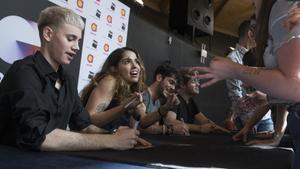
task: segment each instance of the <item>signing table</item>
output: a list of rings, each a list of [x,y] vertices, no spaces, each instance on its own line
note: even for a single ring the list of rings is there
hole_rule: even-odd
[[[155,147],[152,148],[141,150],[117,151],[107,150],[99,152],[78,152],[71,154],[89,158],[120,162],[149,167],[160,166],[164,166],[168,168],[174,168],[182,166],[187,167],[198,167],[209,168],[213,167],[217,168],[238,169],[287,169],[291,168],[291,162],[293,158],[293,151],[291,148],[275,147],[264,147],[246,146],[242,143],[232,141],[231,135],[217,134],[211,134],[207,135],[194,135],[186,137],[182,136],[147,135],[142,135],[142,137],[151,142]]]
[[[293,158],[293,150],[289,148],[278,147],[274,148],[270,147],[262,147],[246,146],[242,143],[238,142],[232,142],[231,135],[217,134],[211,134],[207,135],[177,136],[151,135],[142,135],[142,137],[149,141],[154,145],[152,148],[135,150],[120,151],[108,150],[84,152],[57,152],[53,153],[45,152],[24,152],[12,147],[0,146],[0,168],[10,169],[11,168],[23,168],[20,166],[34,166],[26,168],[30,169],[45,168],[49,169],[58,168],[92,169],[97,168],[189,168],[215,168],[238,169],[287,169],[291,168],[291,162]]]

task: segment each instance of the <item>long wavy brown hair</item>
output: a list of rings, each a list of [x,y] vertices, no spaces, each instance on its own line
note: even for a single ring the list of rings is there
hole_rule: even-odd
[[[81,99],[84,105],[86,105],[87,101],[88,101],[89,97],[93,90],[104,77],[108,75],[111,75],[116,78],[116,82],[117,81],[115,90],[113,98],[117,100],[118,102],[122,102],[125,98],[129,96],[134,92],[140,92],[145,90],[146,88],[145,81],[146,77],[145,72],[145,68],[142,59],[138,53],[133,49],[126,47],[122,48],[119,48],[113,51],[108,57],[102,67],[101,71],[97,73],[87,86],[82,90],[81,95]],[[136,56],[139,60],[140,71],[139,78],[137,83],[130,84],[122,78],[116,68],[119,62],[123,57],[126,51],[130,51],[134,52]]]

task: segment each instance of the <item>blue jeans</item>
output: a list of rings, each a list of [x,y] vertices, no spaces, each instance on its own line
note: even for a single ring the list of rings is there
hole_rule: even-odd
[[[274,131],[274,126],[272,118],[267,118],[269,119],[261,120],[253,127],[255,128],[257,132],[263,132]]]
[[[271,118],[263,120],[261,120],[257,123],[256,124],[254,127],[256,131],[257,132],[261,132],[274,131],[274,126],[273,122]],[[244,126],[243,122],[242,121],[238,116],[235,120],[235,124],[238,130],[242,129]]]
[[[293,169],[300,169],[300,103],[298,103],[288,107],[289,114],[287,119],[288,125],[289,130],[294,140],[295,146],[295,153],[293,165]]]

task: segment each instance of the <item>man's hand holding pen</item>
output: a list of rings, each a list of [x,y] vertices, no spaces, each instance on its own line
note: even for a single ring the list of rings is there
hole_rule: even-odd
[[[176,106],[180,104],[180,102],[177,96],[177,92],[176,94],[175,90],[170,91],[164,90],[165,99],[166,99],[164,106],[168,109],[172,109],[176,107]]]

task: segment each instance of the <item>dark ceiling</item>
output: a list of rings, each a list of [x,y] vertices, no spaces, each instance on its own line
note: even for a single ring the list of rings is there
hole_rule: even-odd
[[[233,36],[237,36],[237,31],[240,23],[245,20],[250,18],[250,17],[253,13],[253,8],[250,2],[251,1],[243,0],[213,0],[214,6],[214,30],[218,32]],[[167,16],[169,15],[169,10],[170,0],[143,0],[145,6],[152,8],[154,10]]]

